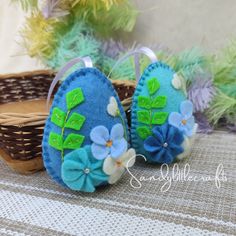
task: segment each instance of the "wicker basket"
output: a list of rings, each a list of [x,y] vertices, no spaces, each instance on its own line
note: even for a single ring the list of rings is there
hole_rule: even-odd
[[[55,75],[52,71],[36,71],[33,72],[0,76],[0,108],[3,106],[14,104],[13,109],[17,109],[17,112],[3,112],[0,110],[0,156],[11,168],[20,173],[29,174],[37,171],[43,169],[43,162],[41,156],[41,143],[45,121],[49,113],[45,111],[35,112],[28,112],[32,108],[37,109],[38,102],[45,104],[47,95],[51,82]],[[113,84],[117,91],[124,107],[129,116],[129,109],[131,101],[131,97],[134,91],[135,86],[134,83],[126,81],[113,81]],[[28,104],[27,112],[21,104],[22,101],[32,101],[34,104]],[[4,110],[8,110],[7,106]]]

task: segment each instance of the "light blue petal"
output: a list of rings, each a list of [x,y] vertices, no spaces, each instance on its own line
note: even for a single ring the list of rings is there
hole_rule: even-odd
[[[110,140],[111,139],[113,141],[118,140],[116,139],[120,139],[124,137],[124,129],[122,125],[121,124],[117,124],[113,126],[111,130]]]
[[[113,141],[113,143],[111,147],[111,158],[115,158],[115,159],[119,157],[125,152],[127,151],[128,146],[127,142],[123,137],[122,139]]]
[[[184,131],[184,134],[189,137],[191,137],[193,134],[193,130],[190,129],[190,130],[186,128]]]
[[[91,146],[91,150],[94,157],[95,158],[98,160],[102,160],[106,158],[109,154],[110,152],[110,148],[105,146],[95,144],[94,142]]]
[[[193,113],[193,105],[191,101],[187,100],[185,101],[183,101],[180,106],[180,111],[182,115],[183,115],[185,119],[187,119],[191,117]]]
[[[176,112],[172,112],[169,116],[168,120],[169,124],[178,128],[180,128],[181,124],[182,124],[182,120],[183,118],[181,114]]]
[[[189,130],[192,130],[195,124],[195,120],[193,116],[192,116],[187,120],[187,124],[186,125]]]
[[[98,126],[94,128],[93,128],[91,132],[90,133],[90,139],[95,143],[101,145],[106,145],[106,143],[109,139],[109,132],[107,128],[103,126]]]

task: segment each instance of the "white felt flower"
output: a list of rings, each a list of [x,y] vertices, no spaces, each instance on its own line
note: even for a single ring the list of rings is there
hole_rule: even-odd
[[[176,89],[178,90],[182,88],[182,81],[180,76],[177,76],[179,75],[175,73],[172,80],[172,86]]]
[[[184,150],[185,151],[176,157],[178,158],[176,159],[181,160],[187,157],[191,154],[192,147],[194,143],[195,139],[198,126],[195,122],[195,124],[193,130],[192,136],[190,137],[185,136],[184,142],[183,142],[182,146]]]
[[[127,168],[132,167],[134,164],[136,159],[136,155],[135,150],[131,148],[126,152],[119,158],[118,159],[114,159],[109,157],[105,159],[103,166],[103,170],[108,176],[109,174],[109,178],[108,182],[111,184],[113,184],[117,182],[121,177]]]
[[[116,101],[115,97],[111,96],[113,97],[110,97],[109,103],[107,107],[107,110],[108,114],[114,117],[118,116],[119,114],[119,110],[117,101]]]

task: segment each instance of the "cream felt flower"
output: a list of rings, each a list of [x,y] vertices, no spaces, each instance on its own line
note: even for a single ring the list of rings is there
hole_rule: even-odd
[[[172,86],[176,89],[178,90],[182,90],[185,94],[187,94],[186,89],[186,82],[184,78],[180,75],[179,76],[176,72],[173,76],[173,78],[171,82]]]
[[[172,86],[176,89],[178,90],[181,89],[182,85],[182,82],[180,77],[175,73],[172,80]]]
[[[131,148],[126,152],[119,158],[118,159],[114,159],[109,157],[105,159],[103,166],[103,170],[109,177],[108,182],[111,184],[113,184],[117,182],[121,177],[127,168],[132,167],[134,164],[136,159],[136,155],[135,150]]]
[[[184,142],[183,142],[182,146],[184,150],[185,151],[176,157],[179,160],[181,160],[187,157],[191,154],[192,147],[194,143],[196,135],[195,135],[197,131],[198,125],[195,123],[193,130],[193,135],[190,137],[185,136]]]
[[[117,101],[116,101],[115,97],[111,96],[113,97],[110,97],[109,103],[107,107],[107,110],[108,114],[114,117],[118,116],[119,114],[119,110]]]

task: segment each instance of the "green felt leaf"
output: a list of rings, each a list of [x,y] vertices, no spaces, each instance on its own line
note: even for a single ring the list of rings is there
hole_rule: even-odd
[[[74,112],[70,117],[66,123],[65,126],[66,128],[70,128],[76,130],[80,130],[84,123],[86,119],[84,116]]]
[[[64,142],[63,147],[65,149],[76,149],[80,148],[83,142],[85,137],[81,135],[77,134],[76,134],[70,133],[72,134],[69,134]]]
[[[84,96],[82,91],[81,88],[77,88],[67,93],[66,97],[67,107],[69,110],[80,104],[84,101]]]
[[[167,98],[166,96],[158,96],[152,100],[151,105],[152,108],[164,108],[166,106]]]
[[[151,99],[148,97],[143,96],[139,96],[138,99],[138,105],[140,108],[144,108],[149,109],[151,108]]]
[[[148,111],[141,110],[143,111],[138,111],[137,113],[138,121],[141,123],[148,124],[148,126],[151,122],[150,115]]]
[[[151,136],[152,133],[149,127],[145,126],[141,126],[136,129],[136,130],[140,138],[144,140],[148,137]]]
[[[53,132],[51,132],[49,136],[49,145],[56,149],[61,151],[63,148],[63,140],[62,136]]]
[[[66,113],[59,109],[60,108],[55,107],[53,110],[51,118],[51,121],[58,126],[62,128],[64,125],[66,117]]]
[[[152,124],[159,125],[161,125],[165,123],[168,116],[168,112],[155,112],[152,119]]]
[[[151,95],[155,94],[158,90],[160,88],[160,84],[158,80],[156,79],[158,78],[151,78],[153,79],[148,80],[147,84],[148,90],[150,94]]]

